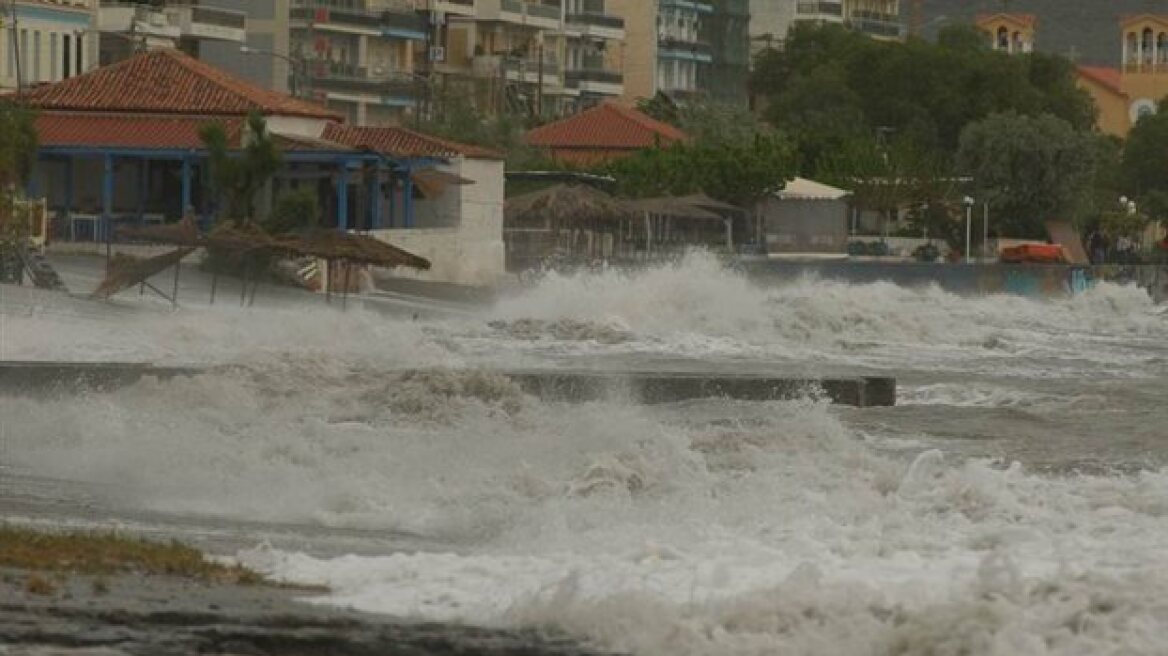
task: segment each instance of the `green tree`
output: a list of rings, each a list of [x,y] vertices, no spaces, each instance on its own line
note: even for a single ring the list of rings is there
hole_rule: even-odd
[[[1164,157],[1168,150],[1168,103],[1161,103],[1161,111],[1141,118],[1131,130],[1123,147],[1120,168],[1120,183],[1124,194],[1135,199],[1141,208],[1157,219],[1168,218],[1168,158]]]
[[[3,101],[0,105],[0,236],[4,236],[10,230],[18,228],[15,222],[9,220],[12,215],[12,202],[19,190],[23,188],[29,179],[35,162],[38,138],[35,126],[35,114],[23,106]]]
[[[615,178],[618,192],[628,197],[646,197],[704,192],[717,199],[745,206],[767,193],[781,190],[794,173],[793,151],[786,139],[777,135],[760,135],[749,144],[708,144],[699,142],[645,150],[632,157],[616,161],[605,171]]]
[[[245,133],[240,137],[244,143],[240,153],[233,155],[226,129],[222,123],[209,123],[200,128],[200,137],[207,149],[213,188],[218,195],[226,200],[226,217],[247,224],[254,218],[254,202],[256,194],[266,185],[281,166],[282,156],[272,137],[262,116],[254,112],[247,117]]]
[[[958,160],[960,170],[973,178],[978,200],[989,202],[1000,234],[1016,237],[1039,238],[1045,236],[1044,222],[1053,219],[1077,219],[1089,201],[1096,170],[1097,143],[1091,135],[1078,132],[1067,122],[1052,115],[1027,116],[1009,112],[993,115],[970,125],[962,132]]]
[[[315,192],[308,188],[302,188],[298,190],[280,194],[270,215],[264,222],[265,230],[273,234],[292,232],[320,227],[320,211],[319,200]]]

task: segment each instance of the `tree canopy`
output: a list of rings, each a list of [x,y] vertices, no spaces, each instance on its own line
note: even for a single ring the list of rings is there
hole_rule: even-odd
[[[252,112],[247,118],[242,151],[239,155],[231,155],[227,131],[221,123],[210,123],[200,128],[200,137],[207,149],[213,187],[218,195],[226,198],[226,217],[248,223],[254,218],[254,197],[279,169],[282,161],[282,156],[267,127],[266,122],[258,113]]]
[[[870,135],[882,130],[913,140],[920,147],[953,153],[966,126],[990,115],[1011,111],[1028,116],[1052,114],[1078,130],[1091,130],[1096,112],[1090,97],[1076,87],[1073,64],[1064,58],[1040,53],[1009,56],[986,48],[984,38],[972,27],[952,27],[942,31],[936,43],[911,38],[907,43],[879,42],[840,26],[799,24],[792,30],[783,50],[766,50],[757,59],[752,81],[752,92],[765,103],[765,118],[793,136],[799,148],[801,172],[815,174],[825,154],[855,135]]]
[[[1045,235],[1044,222],[1053,219],[1072,219],[1090,204],[1099,153],[1098,136],[1075,130],[1069,122],[1052,115],[1027,116],[1012,112],[991,115],[967,126],[961,136],[958,157],[959,170],[973,177],[978,201],[988,202],[1000,228],[1012,236],[1039,238]]]

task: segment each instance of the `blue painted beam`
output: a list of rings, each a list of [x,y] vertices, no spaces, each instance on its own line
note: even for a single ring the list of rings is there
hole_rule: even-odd
[[[397,227],[396,216],[397,209],[396,205],[397,187],[397,180],[392,171],[389,177],[388,184],[389,220],[388,227],[393,228]]]
[[[106,154],[103,159],[102,213],[102,219],[100,223],[103,227],[105,234],[109,235],[112,225],[114,186],[114,158],[112,154]]]
[[[382,207],[381,203],[382,191],[381,187],[382,171],[381,166],[377,166],[374,170],[373,176],[369,186],[370,225],[371,229],[380,229],[382,221]]]
[[[348,229],[348,193],[349,171],[347,166],[343,163],[339,168],[339,172],[337,186],[337,228],[343,231]]]
[[[181,201],[182,205],[181,212],[185,218],[188,209],[192,203],[192,182],[191,178],[192,172],[191,162],[190,158],[184,157],[182,161],[182,180]]]
[[[70,157],[65,159],[64,184],[64,193],[65,211],[66,215],[71,214],[74,203],[74,158]]]
[[[407,167],[405,177],[403,181],[403,208],[405,228],[413,228],[415,221],[414,213],[413,190],[412,172]]]

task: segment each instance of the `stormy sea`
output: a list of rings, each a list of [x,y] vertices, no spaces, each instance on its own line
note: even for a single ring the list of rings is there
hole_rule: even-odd
[[[762,286],[699,255],[646,271],[552,275],[485,308],[437,318],[390,318],[354,303],[344,312],[317,302],[241,308],[226,304],[125,312],[84,303],[27,303],[1,313],[0,360],[150,361],[162,365],[225,365],[195,376],[143,381],[115,391],[62,398],[0,397],[0,510],[7,519],[54,526],[118,526],[194,542],[281,581],[329,586],[314,602],[403,617],[495,627],[550,627],[603,650],[648,655],[747,655],[1168,654],[1168,314],[1138,288],[1104,284],[1071,298],[961,297],[938,289],[806,280]],[[659,405],[635,405],[619,392],[590,403],[541,402],[493,371],[560,367],[791,375],[891,375],[899,379],[898,405],[890,408],[834,407],[813,390],[797,401],[759,402],[710,399]]]

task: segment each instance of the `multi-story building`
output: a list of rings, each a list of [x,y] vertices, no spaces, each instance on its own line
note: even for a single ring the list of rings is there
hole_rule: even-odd
[[[242,11],[205,5],[198,0],[164,0],[150,4],[120,0],[100,0],[97,21],[99,39],[99,60],[101,65],[107,65],[127,58],[137,52],[160,47],[178,48],[195,57],[201,57],[204,44],[213,42],[230,44],[236,51],[246,40],[247,14]]]
[[[631,101],[651,97],[660,93],[679,100],[701,97],[741,104],[746,103],[746,81],[749,65],[749,6],[746,0],[610,0],[613,10],[625,18],[628,37],[625,65],[626,80],[625,99]]]
[[[894,40],[903,38],[906,32],[900,17],[900,0],[751,0],[751,38],[756,50],[768,47],[780,47],[792,26],[797,23],[840,24],[882,40]]]
[[[622,51],[626,36],[625,21],[609,9],[612,0],[430,0],[428,9],[433,29],[431,46],[427,49],[426,66],[431,83],[478,99],[480,105],[488,108],[551,117],[570,113],[623,94]]]
[[[98,63],[98,41],[95,31],[95,0],[17,0],[0,4],[0,89],[8,91],[66,79],[88,71]]]
[[[423,51],[429,37],[429,26],[425,15],[415,11],[413,0],[292,0],[290,19],[290,57],[303,64],[302,79],[296,83],[302,94],[309,94],[359,125],[373,125],[399,121],[405,113],[415,110],[425,92],[425,80],[419,77],[415,65],[415,52]]]

